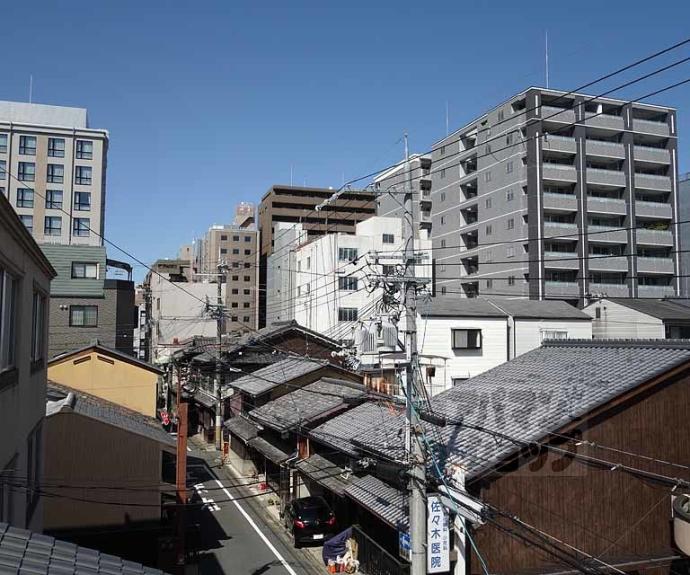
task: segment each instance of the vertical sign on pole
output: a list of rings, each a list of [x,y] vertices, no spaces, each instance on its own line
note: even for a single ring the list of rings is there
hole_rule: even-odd
[[[427,573],[440,573],[449,571],[450,567],[450,545],[449,522],[449,514],[447,508],[442,504],[439,496],[430,494],[427,498]]]

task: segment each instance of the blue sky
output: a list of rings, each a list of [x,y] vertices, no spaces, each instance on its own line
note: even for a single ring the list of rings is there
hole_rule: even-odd
[[[39,2],[28,0],[4,5],[3,47],[4,53],[0,99],[27,100],[30,73],[34,78],[34,102],[88,107],[91,126],[110,130],[106,236],[147,262],[175,254],[178,246],[204,231],[210,224],[229,222],[236,201],[257,201],[272,183],[289,183],[292,164],[295,183],[332,187],[400,159],[400,134],[409,132],[412,151],[423,151],[445,134],[445,108],[448,101],[451,130],[524,87],[544,84],[544,31],[549,33],[551,86],[568,90],[689,36],[690,2],[660,2],[650,19],[649,5],[638,0],[575,3],[454,0],[426,2],[390,1],[197,1]],[[685,134],[690,132],[690,84],[653,98],[656,102],[679,107],[681,171],[690,170]],[[690,77],[690,62],[612,96],[634,98]],[[598,93],[690,54],[690,47],[686,48],[589,90]],[[124,257],[111,249],[110,257]]]

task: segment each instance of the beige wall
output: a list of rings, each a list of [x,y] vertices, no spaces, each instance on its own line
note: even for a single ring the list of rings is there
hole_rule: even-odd
[[[161,495],[158,488],[161,478],[161,446],[156,442],[73,412],[64,412],[45,418],[45,476],[47,484],[78,485],[79,488],[50,488],[51,493],[58,493],[60,497],[44,498],[44,530],[88,527],[121,525],[127,522],[160,520]],[[94,487],[138,485],[147,487],[140,490],[99,489]],[[91,499],[100,503],[76,501],[76,499]],[[124,502],[137,505],[122,506]]]
[[[48,369],[48,378],[53,381],[91,394],[151,417],[155,418],[158,374],[108,355],[101,354],[93,350],[87,350],[82,353],[51,363]]]

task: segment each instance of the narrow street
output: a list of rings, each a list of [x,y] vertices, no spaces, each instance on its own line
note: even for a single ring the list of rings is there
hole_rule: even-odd
[[[247,575],[315,575],[326,571],[320,570],[306,550],[294,549],[285,532],[265,519],[254,498],[245,498],[248,494],[245,488],[237,487],[221,488],[221,486],[236,483],[214,468],[215,453],[207,453],[193,447],[188,459],[188,477],[195,484],[203,484],[203,497],[214,500],[194,515],[193,520],[200,524],[199,572],[204,574]]]

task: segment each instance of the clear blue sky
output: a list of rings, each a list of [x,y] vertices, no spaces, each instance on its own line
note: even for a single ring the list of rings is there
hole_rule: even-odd
[[[39,1],[7,2],[3,8],[3,66],[0,99],[27,100],[30,73],[34,76],[34,102],[88,107],[91,126],[110,130],[106,235],[147,262],[176,253],[177,247],[212,224],[229,222],[236,201],[257,201],[272,183],[289,183],[292,163],[295,183],[332,187],[401,158],[400,134],[408,130],[412,151],[423,151],[445,134],[445,107],[448,100],[451,130],[524,87],[544,84],[544,31],[549,29],[551,86],[569,90],[636,59],[690,36],[690,1],[661,2],[650,12],[649,3],[632,0],[567,3],[463,0],[419,2],[399,1],[169,1]],[[690,76],[689,62],[668,73],[613,95],[634,98]],[[679,107],[679,133],[690,133],[689,85],[654,98],[658,103]],[[689,47],[635,71],[635,75],[689,55]],[[590,89],[598,94],[634,76],[629,74]],[[681,171],[688,170],[686,137],[680,136]],[[109,257],[122,258],[114,249]]]

